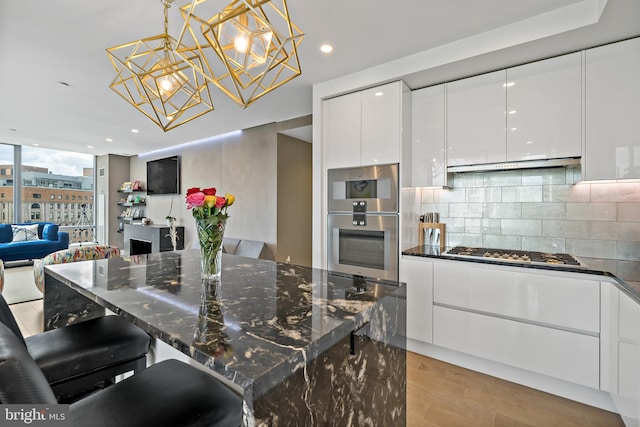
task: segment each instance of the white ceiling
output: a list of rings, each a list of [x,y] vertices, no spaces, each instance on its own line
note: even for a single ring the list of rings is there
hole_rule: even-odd
[[[470,47],[476,41],[476,48],[458,54],[452,61],[401,75],[412,89],[633,36],[640,35],[640,0],[287,0],[291,18],[306,35],[299,52],[303,74],[244,110],[213,88],[215,111],[166,133],[108,88],[115,74],[105,52],[106,48],[162,33],[163,27],[163,8],[160,0],[112,0],[90,1],[66,0],[3,0],[0,4],[0,143],[41,146],[94,154],[117,153],[131,155],[202,139],[236,130],[308,115],[312,110],[312,89],[315,85],[413,55],[429,52],[447,57],[447,48],[463,41]],[[547,31],[529,30],[509,43],[490,44],[487,34],[520,25],[534,17]],[[178,8],[189,0],[175,0],[170,12],[169,33],[177,38],[181,26]],[[335,44],[335,52],[329,56],[320,53],[319,46],[326,42]],[[302,138],[311,133],[307,128],[288,132]],[[132,128],[139,129],[139,134],[130,133]]]

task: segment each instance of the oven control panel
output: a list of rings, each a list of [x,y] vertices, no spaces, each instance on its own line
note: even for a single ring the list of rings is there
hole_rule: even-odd
[[[357,200],[353,202],[352,224],[355,226],[366,226],[366,222],[367,202],[363,200]]]

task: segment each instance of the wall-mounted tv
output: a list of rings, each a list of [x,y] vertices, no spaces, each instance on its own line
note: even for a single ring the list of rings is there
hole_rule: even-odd
[[[176,155],[171,157],[149,161],[147,163],[147,193],[152,195],[155,194],[180,194],[180,157]]]

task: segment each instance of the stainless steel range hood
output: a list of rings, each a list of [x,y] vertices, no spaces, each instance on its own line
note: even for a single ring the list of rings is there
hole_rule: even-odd
[[[466,165],[447,166],[447,172],[451,173],[455,173],[479,171],[499,171],[517,169],[548,168],[553,167],[575,167],[580,166],[580,158],[559,158],[555,159],[541,159],[525,161],[507,162]]]

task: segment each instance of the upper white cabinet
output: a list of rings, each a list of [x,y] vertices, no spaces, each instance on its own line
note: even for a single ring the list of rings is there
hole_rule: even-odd
[[[399,81],[323,101],[323,141],[325,149],[325,169],[381,164],[399,163],[402,157],[403,137],[409,139],[410,93],[404,82]],[[406,125],[406,137],[404,130]]]
[[[505,135],[505,95],[506,70],[499,71],[452,82],[447,84],[447,162],[448,166],[505,162],[506,158]]]
[[[575,157],[580,157],[582,152],[582,54],[579,52],[452,82],[447,84],[447,165],[452,166]]]
[[[583,178],[587,180],[640,178],[640,37],[630,40],[586,50],[586,110],[585,155],[583,163]]]
[[[582,52],[570,54],[507,69],[506,81],[507,101],[507,161],[531,160],[557,158],[581,157],[582,148]]]
[[[446,161],[445,152],[445,85],[444,84],[412,91],[412,104],[411,108],[412,118],[411,149],[412,172],[411,183],[412,187],[427,187],[437,186],[442,187],[447,185]]]
[[[361,93],[357,92],[323,101],[323,138],[325,150],[326,169],[334,168],[349,167],[359,164],[361,160]]]

